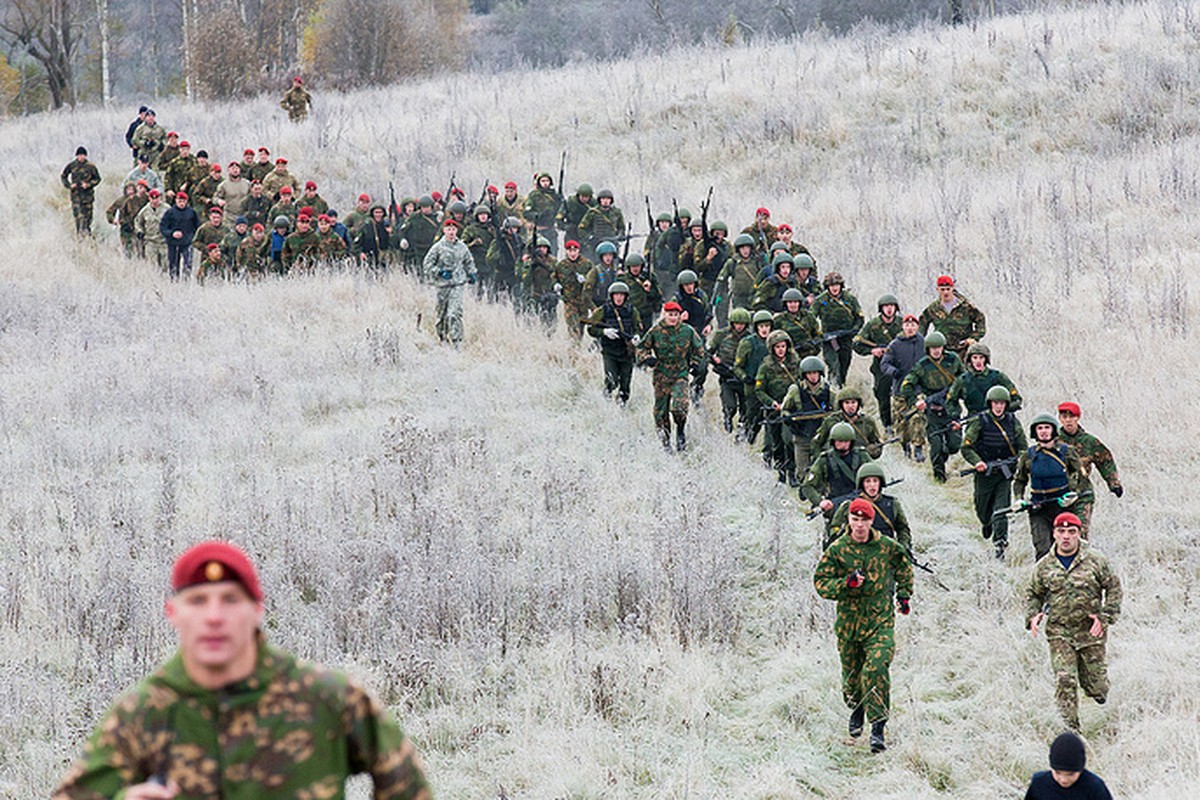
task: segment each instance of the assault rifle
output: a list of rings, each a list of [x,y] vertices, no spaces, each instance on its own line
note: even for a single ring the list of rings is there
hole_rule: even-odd
[[[479,206],[484,205],[487,200],[487,189],[491,180],[485,178],[479,199],[470,209],[471,214],[474,215],[475,211]],[[495,215],[490,213],[490,217]]]
[[[822,334],[822,336],[815,338],[806,340],[807,344],[817,346],[827,342],[831,343],[832,349],[837,350],[841,348],[838,339],[845,336],[857,333],[857,329],[843,329]]]
[[[741,380],[736,374],[731,366],[723,362],[718,362],[714,360],[715,354],[709,354],[708,359],[713,371],[718,377],[741,384]]]
[[[648,228],[652,235],[657,228],[652,212],[650,202],[648,196],[644,196],[645,209],[647,214]]]
[[[1010,515],[1015,513],[1039,510],[1043,505],[1052,504],[1065,508],[1073,506],[1080,498],[1079,492],[1068,492],[1058,498],[1054,498],[1044,503],[1034,503],[1029,500],[1021,500],[1005,508],[997,510],[993,515],[993,519]]]
[[[558,182],[555,186],[559,201],[558,207],[555,212],[555,218],[564,209],[566,201],[564,188],[565,172],[565,165],[567,154],[565,150],[561,153],[560,165],[560,169],[558,177]]]
[[[1019,457],[1015,456],[989,461],[985,461],[986,470],[982,474],[987,475],[991,475],[994,471],[999,470],[1005,478],[1012,479],[1012,469],[1016,464]],[[973,467],[959,470],[958,475],[963,476],[981,474]]]
[[[454,190],[456,187],[456,172],[452,172],[448,188],[443,200],[445,207],[448,207],[452,200]]]
[[[702,239],[706,252],[711,246],[711,234],[707,223],[707,219],[713,193],[713,187],[710,186],[705,200],[701,205],[701,225],[703,233]]]
[[[621,258],[621,264],[623,265],[626,263],[629,252],[630,242],[633,237],[632,230],[632,223],[627,223],[626,234],[624,238],[624,246]]]
[[[831,512],[835,511],[842,503],[853,499],[860,494],[860,490],[857,488],[852,491],[832,498],[828,498],[832,503]],[[805,514],[805,519],[810,521],[825,513],[819,507]],[[904,478],[896,478],[884,484],[880,490],[894,485],[903,482]]]
[[[395,195],[393,181],[388,182],[390,200],[389,209],[389,218],[394,230],[399,231],[397,227],[399,212]]]
[[[944,584],[937,575],[932,568],[933,561],[923,563],[919,562],[911,550],[905,550],[911,564],[915,567],[922,570],[931,575],[934,584],[946,591],[950,591],[949,587]]]

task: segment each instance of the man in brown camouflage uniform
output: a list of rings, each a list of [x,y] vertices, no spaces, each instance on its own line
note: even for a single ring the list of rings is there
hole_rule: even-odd
[[[682,307],[673,301],[664,305],[661,319],[637,345],[640,364],[653,368],[654,421],[664,448],[670,451],[671,422],[675,424],[675,447],[679,451],[686,449],[686,426],[688,411],[688,378],[692,370],[702,368],[707,357],[703,342],[693,327],[681,321]]]
[[[1108,628],[1119,618],[1122,595],[1119,579],[1104,557],[1081,542],[1080,520],[1074,513],[1064,512],[1055,517],[1053,531],[1054,545],[1051,551],[1037,561],[1026,595],[1026,626],[1035,638],[1043,622],[1050,651],[1051,664],[1056,676],[1056,703],[1064,721],[1071,730],[1079,732],[1077,686],[1100,704],[1106,703],[1109,687],[1105,653]]]
[[[184,552],[174,564],[165,614],[178,635],[179,648],[175,656],[113,705],[86,743],[84,751],[53,795],[53,800],[91,800],[120,797],[129,800],[232,797],[343,797],[348,776],[362,771],[371,775],[376,799],[428,800],[431,796],[416,749],[372,696],[345,675],[303,662],[267,643],[262,630],[263,594],[255,568],[243,551],[224,542],[203,542]]]
[[[297,123],[305,120],[312,105],[312,96],[303,87],[303,79],[299,76],[295,76],[292,85],[282,98],[280,102],[281,108],[287,111],[289,120]]]
[[[927,334],[930,326],[945,336],[947,341],[946,347],[965,362],[967,348],[984,337],[986,330],[985,315],[956,290],[953,278],[947,275],[937,277],[938,297],[919,315],[920,332]]]
[[[565,241],[564,248],[566,257],[556,263],[555,274],[556,285],[563,301],[564,311],[568,331],[577,339],[581,339],[583,334],[582,323],[592,311],[591,295],[585,291],[585,282],[594,265],[582,256],[580,243],[573,239]]]
[[[1085,431],[1079,424],[1081,413],[1080,406],[1076,403],[1068,401],[1059,404],[1057,408],[1059,421],[1059,440],[1073,449],[1079,458],[1083,477],[1080,483],[1080,498],[1071,509],[1081,518],[1081,532],[1084,539],[1088,539],[1091,518],[1094,505],[1094,490],[1090,479],[1091,467],[1095,466],[1111,493],[1120,499],[1124,491],[1115,462],[1110,450],[1095,436]]]

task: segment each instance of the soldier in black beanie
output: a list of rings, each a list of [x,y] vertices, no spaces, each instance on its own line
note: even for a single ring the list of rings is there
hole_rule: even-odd
[[[1056,738],[1050,748],[1050,770],[1034,773],[1026,793],[1025,800],[1112,800],[1112,796],[1101,778],[1086,769],[1086,755],[1084,741],[1074,733],[1066,732]]]

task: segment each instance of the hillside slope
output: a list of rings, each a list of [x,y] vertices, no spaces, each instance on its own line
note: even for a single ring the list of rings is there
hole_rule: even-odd
[[[58,172],[81,141],[105,174],[104,208],[125,165],[123,112],[83,111],[7,122],[0,129],[0,281],[0,511],[0,599],[0,796],[44,796],[108,702],[167,653],[173,638],[159,614],[169,558],[199,536],[231,536],[261,557],[272,639],[310,658],[352,669],[390,704],[424,751],[439,796],[578,797],[1017,797],[1057,729],[1046,647],[1021,630],[1021,593],[1032,559],[1021,523],[1007,565],[997,565],[975,532],[967,484],[933,487],[925,472],[888,455],[922,555],[936,558],[948,594],[918,574],[914,616],[899,621],[891,750],[881,758],[845,746],[831,608],[810,587],[819,531],[749,453],[719,432],[713,396],[696,416],[693,453],[666,457],[651,435],[649,378],[639,372],[628,409],[604,402],[596,354],[515,322],[508,308],[469,303],[464,349],[440,348],[432,334],[432,293],[407,279],[334,275],[253,286],[175,286],[114,254],[113,237],[75,244]],[[930,301],[934,275],[950,270],[987,317],[995,364],[1014,378],[1032,410],[1074,398],[1121,464],[1126,498],[1100,497],[1094,539],[1123,576],[1127,606],[1111,642],[1111,703],[1083,706],[1092,764],[1120,797],[1162,798],[1200,778],[1194,584],[1200,577],[1198,504],[1173,485],[1193,466],[1186,407],[1198,374],[1195,217],[1200,196],[1196,103],[1199,47],[1189,5],[1157,2],[997,20],[985,27],[805,40],[772,47],[695,51],[546,73],[459,77],[343,97],[319,96],[313,121],[289,127],[268,97],[238,106],[159,106],[160,117],[223,159],[264,143],[344,208],[360,189],[380,195],[393,175],[401,192],[443,187],[453,170],[469,189],[550,166],[568,149],[568,181],[611,187],[640,231],[640,196],[695,205],[713,183],[716,215],[739,227],[764,203],[865,301],[892,290],[912,309]]]

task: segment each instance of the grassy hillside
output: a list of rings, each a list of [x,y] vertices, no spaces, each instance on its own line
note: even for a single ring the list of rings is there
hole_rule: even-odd
[[[879,758],[845,745],[831,607],[810,588],[820,532],[748,452],[720,433],[713,396],[695,416],[692,453],[668,458],[652,437],[649,378],[639,372],[629,408],[604,402],[597,355],[514,321],[508,308],[469,304],[464,349],[441,348],[432,333],[433,294],[407,279],[330,275],[250,287],[173,285],[116,255],[112,232],[76,244],[58,172],[83,142],[106,177],[97,201],[102,211],[125,169],[124,112],[94,110],[5,122],[0,129],[0,366],[0,607],[0,797],[45,796],[105,706],[169,652],[173,640],[160,612],[170,557],[201,536],[231,536],[259,556],[268,597],[271,638],[305,656],[353,670],[391,705],[423,751],[440,797],[1018,797],[1058,729],[1046,646],[1022,631],[1021,593],[1033,559],[1023,523],[1004,566],[978,538],[965,482],[935,488],[924,472],[887,455],[920,552],[937,560],[948,594],[918,575],[913,617],[899,620],[890,751]],[[933,298],[933,277],[946,270],[987,314],[995,364],[1015,379],[1032,411],[1072,398],[1121,464],[1126,497],[1100,496],[1093,542],[1112,559],[1126,586],[1125,614],[1111,637],[1112,698],[1105,708],[1082,704],[1091,765],[1120,797],[1162,798],[1200,778],[1197,608],[1199,507],[1181,482],[1194,464],[1188,412],[1199,368],[1196,301],[1200,39],[1190,3],[1152,2],[1001,19],[977,28],[819,38],[754,49],[688,50],[632,62],[539,73],[459,77],[343,97],[318,96],[314,120],[290,127],[270,97],[237,106],[159,106],[160,119],[224,160],[264,143],[344,210],[361,189],[381,194],[391,176],[404,193],[444,187],[453,170],[469,189],[551,167],[568,149],[568,181],[611,187],[640,231],[642,193],[660,210],[674,197],[693,207],[715,183],[715,214],[740,227],[765,203],[870,307],[887,290],[915,310]]]

